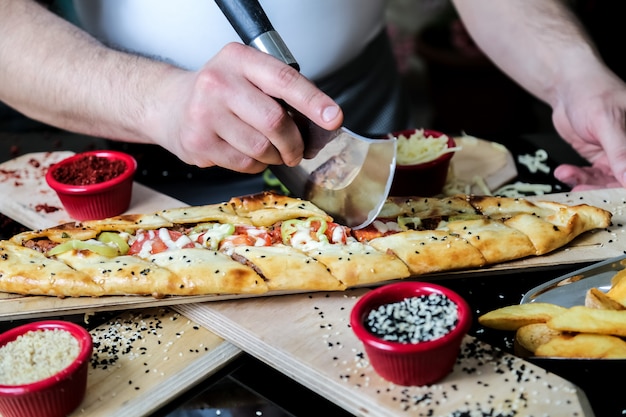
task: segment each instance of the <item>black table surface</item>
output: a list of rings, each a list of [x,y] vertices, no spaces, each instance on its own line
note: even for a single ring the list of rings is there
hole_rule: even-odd
[[[155,412],[155,416],[179,417],[238,416],[295,416],[324,415],[341,416],[349,413],[246,353],[234,361]],[[65,150],[80,151],[98,148],[118,148],[134,153],[139,161],[138,181],[191,205],[221,202],[233,196],[257,192],[265,187],[260,175],[241,175],[217,168],[204,169],[190,168],[156,148],[116,144],[99,139],[79,136],[60,131],[38,132],[20,133],[0,132],[0,162],[30,152]],[[541,283],[585,266],[581,264],[510,273],[505,276],[495,275],[479,277],[449,279],[437,282],[456,291],[466,299],[474,311],[474,318],[494,308],[518,303],[525,292]],[[626,361],[572,360],[532,360],[537,364],[573,382],[585,392],[597,417],[626,415],[626,402],[620,398],[621,384],[613,382],[621,376],[626,369]],[[507,138],[503,143],[515,154],[533,153],[539,148],[546,149],[550,156],[549,164],[552,168],[561,163],[579,163],[583,162],[566,144],[552,134]],[[512,352],[511,334],[484,328],[475,322],[469,334],[506,351]],[[552,183],[554,192],[567,191],[567,187],[557,182],[549,175],[527,173],[524,167],[519,166],[519,180],[527,182]],[[0,215],[0,238],[6,238],[21,230],[22,226]],[[12,326],[20,323],[10,323],[3,326]]]

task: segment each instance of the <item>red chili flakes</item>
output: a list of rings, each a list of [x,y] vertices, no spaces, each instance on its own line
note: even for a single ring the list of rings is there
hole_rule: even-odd
[[[5,181],[11,179],[21,179],[21,175],[19,171],[18,170],[14,170],[0,169],[0,181]]]
[[[59,207],[51,206],[50,205],[43,203],[45,204],[39,204],[35,206],[35,210],[38,212],[52,213],[53,212],[59,211],[60,209]]]
[[[88,155],[74,161],[70,164],[65,164],[60,166],[55,170],[53,175],[55,180],[62,183],[70,185],[90,185],[108,181],[121,175],[126,169],[126,162],[119,160],[113,160],[93,155]]]
[[[30,165],[36,168],[39,168],[41,165],[41,163],[37,160],[33,158],[31,158],[28,162]]]

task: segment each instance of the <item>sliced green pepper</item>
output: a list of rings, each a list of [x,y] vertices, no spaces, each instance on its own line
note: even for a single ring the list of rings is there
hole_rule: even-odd
[[[75,240],[71,240],[56,246],[47,252],[47,256],[52,256],[73,250],[88,250],[106,257],[113,257],[118,255],[118,249],[112,246],[93,240],[85,241]]]
[[[284,244],[288,244],[292,235],[300,230],[311,230],[313,222],[318,221],[320,225],[316,232],[317,241],[328,241],[328,240],[325,234],[328,228],[328,224],[326,220],[320,217],[311,217],[305,220],[291,219],[283,221],[281,225],[281,237]]]
[[[128,252],[130,247],[125,239],[121,237],[118,233],[110,232],[103,232],[98,236],[98,240],[106,244],[112,244],[116,246],[118,250],[120,255],[126,255]]]
[[[298,225],[303,221],[295,219],[290,219],[282,222],[281,227],[281,239],[284,244],[288,244],[290,240],[292,234],[298,231]]]

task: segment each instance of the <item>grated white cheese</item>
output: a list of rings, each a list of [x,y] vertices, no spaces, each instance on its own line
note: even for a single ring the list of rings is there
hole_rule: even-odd
[[[540,195],[546,194],[551,192],[552,186],[548,184],[533,184],[521,182],[518,181],[512,184],[505,185],[494,192],[495,195],[514,198],[519,197],[523,197],[529,194]]]
[[[431,161],[436,159],[442,155],[460,150],[460,146],[448,148],[448,136],[444,135],[438,137],[430,136],[426,136],[423,129],[418,129],[408,137],[400,134],[397,138],[397,164],[402,165],[412,165]]]
[[[518,156],[518,162],[526,167],[532,173],[536,173],[540,171],[547,174],[550,173],[550,167],[545,163],[548,159],[548,155],[546,151],[542,149],[538,149],[534,155],[526,154]]]

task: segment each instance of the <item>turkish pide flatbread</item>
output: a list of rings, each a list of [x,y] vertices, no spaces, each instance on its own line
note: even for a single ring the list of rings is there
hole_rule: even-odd
[[[156,297],[213,294],[259,294],[284,291],[332,291],[437,272],[473,268],[547,253],[566,245],[579,235],[593,229],[609,227],[611,212],[585,204],[570,206],[549,201],[532,202],[520,199],[463,195],[443,198],[390,198],[373,224],[359,230],[353,230],[336,222],[325,212],[310,202],[270,192],[264,192],[211,205],[170,209],[154,213],[123,215],[108,219],[63,224],[52,228],[24,232],[0,243],[0,292],[66,297],[122,295],[148,295]]]

